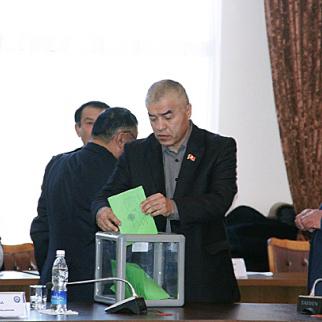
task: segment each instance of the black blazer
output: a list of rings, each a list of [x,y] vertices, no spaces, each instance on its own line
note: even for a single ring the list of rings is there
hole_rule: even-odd
[[[321,256],[322,234],[322,229],[316,229],[313,233],[310,242],[309,264],[308,271],[308,292],[310,292],[314,283],[316,279],[321,278],[322,278],[322,261]],[[322,296],[322,284],[321,282],[316,285],[315,291],[315,295]],[[318,209],[322,210],[322,203]]]
[[[236,180],[236,145],[234,139],[220,136],[201,129],[194,125],[188,143],[184,159],[182,163],[173,199],[177,204],[180,220],[173,228],[175,233],[185,234],[186,239],[185,262],[185,296],[186,302],[196,301],[226,303],[239,301],[239,291],[233,271],[227,238],[224,223],[224,216],[230,206],[237,191]],[[152,133],[147,139],[138,140],[127,145],[124,152],[116,166],[116,170],[111,177],[92,205],[92,211],[95,215],[99,208],[108,205],[105,198],[134,187],[142,185],[147,196],[160,192],[165,195],[165,185],[162,152],[161,146]],[[166,218],[158,215],[155,219],[159,231],[165,231]],[[193,158],[187,158],[190,153]]]
[[[38,204],[38,216],[34,218],[31,227],[31,235],[35,248],[36,261],[41,273],[41,284],[51,281],[51,270],[57,249],[64,249],[66,253],[65,257],[69,268],[69,281],[74,281],[94,278],[95,258],[95,234],[98,230],[96,223],[96,217],[90,213],[91,202],[113,171],[116,161],[113,155],[106,149],[94,143],[89,143],[83,148],[70,153],[62,154],[54,157],[47,166],[44,175],[41,194]],[[93,301],[93,284],[69,286],[68,295],[70,301]]]

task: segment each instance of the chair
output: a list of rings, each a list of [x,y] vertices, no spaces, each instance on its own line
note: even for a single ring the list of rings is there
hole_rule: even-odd
[[[34,255],[34,247],[32,243],[22,243],[24,244],[10,245],[3,245],[3,253],[4,257],[3,264],[3,270],[14,270],[18,271],[29,270],[37,270],[36,262]]]
[[[268,239],[268,254],[269,270],[272,272],[307,272],[308,268],[308,264],[309,252],[310,246],[309,241],[281,239],[273,237],[273,238]]]

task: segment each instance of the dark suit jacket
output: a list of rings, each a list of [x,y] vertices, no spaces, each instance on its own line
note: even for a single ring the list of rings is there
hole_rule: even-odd
[[[248,206],[238,206],[231,211],[225,218],[228,239],[230,243],[232,256],[238,258],[244,258],[247,271],[268,271],[269,269],[268,263],[267,240],[272,237],[288,239],[296,239],[298,231],[294,223],[292,226],[277,219],[269,218],[266,217],[255,209]]]
[[[322,234],[322,227],[321,229],[317,229],[313,232],[312,237],[310,243],[309,266],[308,271],[308,291],[310,292],[314,283],[316,279],[321,278],[322,278],[322,260],[321,256]],[[317,295],[322,296],[322,282],[319,282],[316,286],[315,291],[315,295]],[[322,204],[321,204],[319,209],[322,210]],[[322,224],[322,219],[321,222]]]
[[[51,280],[51,270],[57,249],[64,249],[66,253],[66,259],[69,270],[69,281],[81,280],[94,278],[95,252],[95,234],[98,230],[95,216],[91,214],[90,207],[92,200],[113,171],[116,161],[114,157],[108,150],[94,143],[89,143],[83,148],[70,153],[62,154],[52,158],[46,168],[42,186],[42,190],[38,205],[38,215],[31,224],[31,237],[34,243],[36,260],[41,272],[41,283],[45,284]],[[69,286],[68,291],[69,300],[79,301],[84,300],[93,301],[93,284],[78,286]]]
[[[227,138],[205,131],[193,125],[192,133],[188,142],[184,160],[182,164],[173,198],[178,208],[180,220],[172,227],[175,233],[183,233],[186,238],[185,267],[185,296],[186,302],[198,301],[227,302],[239,301],[239,292],[233,271],[225,228],[223,223],[225,214],[232,202],[237,189],[236,184],[236,148],[235,141],[231,138]],[[114,173],[92,205],[93,215],[100,208],[107,205],[106,201],[107,197],[137,186],[142,185],[147,196],[160,192],[165,195],[165,185],[162,154],[161,146],[152,133],[148,138],[131,143],[125,147],[125,151],[118,162]],[[155,219],[159,231],[165,231],[166,218],[158,215]],[[190,154],[195,157],[194,161],[186,157]]]

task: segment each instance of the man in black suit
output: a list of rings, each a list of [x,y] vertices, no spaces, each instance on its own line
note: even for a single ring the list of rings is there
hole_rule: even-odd
[[[88,142],[91,137],[91,134],[94,123],[99,115],[101,113],[110,107],[105,103],[100,101],[90,101],[83,104],[76,110],[74,115],[75,125],[75,130],[77,134],[81,139],[84,145]]]
[[[237,191],[236,180],[236,145],[234,139],[211,133],[196,126],[190,121],[191,107],[185,90],[180,83],[170,80],[162,80],[152,85],[147,93],[146,104],[153,132],[150,136],[127,145],[109,182],[105,185],[92,205],[92,211],[100,228],[105,231],[118,231],[118,227],[121,223],[108,206],[107,197],[138,186],[143,186],[147,198],[140,206],[144,213],[153,216],[159,231],[169,231],[182,234],[186,237],[185,266],[185,302],[206,302],[229,303],[239,301],[239,292],[233,269],[224,223],[224,216],[230,206]]]
[[[93,127],[92,138],[83,148],[70,153],[61,154],[53,158],[46,168],[42,186],[42,191],[38,206],[38,215],[33,221],[31,227],[31,237],[34,243],[35,249],[43,247],[42,243],[46,230],[49,243],[46,259],[41,271],[41,283],[45,284],[51,280],[51,270],[57,249],[64,249],[69,270],[69,281],[74,281],[94,278],[95,250],[95,234],[98,230],[95,217],[91,215],[90,208],[93,198],[112,173],[117,160],[123,151],[124,144],[135,139],[137,135],[137,121],[134,115],[124,108],[110,108],[99,115]],[[69,299],[73,301],[93,301],[93,284],[77,286],[70,286],[69,291]]]
[[[322,203],[319,209],[305,209],[296,216],[295,221],[297,227],[302,230],[311,232],[312,236],[310,242],[309,264],[308,271],[308,287],[309,293],[316,279],[322,278],[322,259],[321,255],[322,237]],[[322,296],[322,282],[319,282],[316,286],[315,291],[315,295]]]
[[[76,110],[74,114],[75,126],[75,130],[77,134],[81,139],[84,145],[89,141],[94,123],[99,115],[110,106],[103,102],[99,101],[90,101],[83,104]],[[38,271],[41,273],[44,264],[47,256],[49,240],[48,242],[48,226],[46,218],[42,217],[37,217],[37,220],[34,221],[31,227],[31,236],[35,232],[37,235],[37,241],[38,245],[35,245],[35,257],[37,265]],[[41,196],[38,203],[38,207],[42,208],[42,196]],[[49,163],[48,166],[54,159],[58,159],[60,155],[56,155]],[[68,153],[74,152],[82,148],[78,148]],[[38,209],[38,212],[41,212],[41,209]],[[44,222],[41,222],[43,218]]]

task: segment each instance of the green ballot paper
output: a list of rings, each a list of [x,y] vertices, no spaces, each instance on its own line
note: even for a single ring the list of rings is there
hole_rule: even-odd
[[[146,199],[146,197],[142,186],[126,191],[108,198],[108,201],[114,213],[121,222],[119,229],[122,234],[157,234],[158,232],[153,218],[149,215],[144,214],[141,210],[140,203]]]
[[[149,276],[138,264],[129,262],[131,263],[126,263],[126,280],[130,282],[133,287],[138,295],[144,297],[145,300],[158,300],[169,299],[170,295]],[[125,298],[129,298],[132,294],[128,285],[126,285],[125,290]],[[111,260],[113,276],[115,276],[116,268],[116,260]],[[115,285],[112,285],[111,289],[115,293]]]

